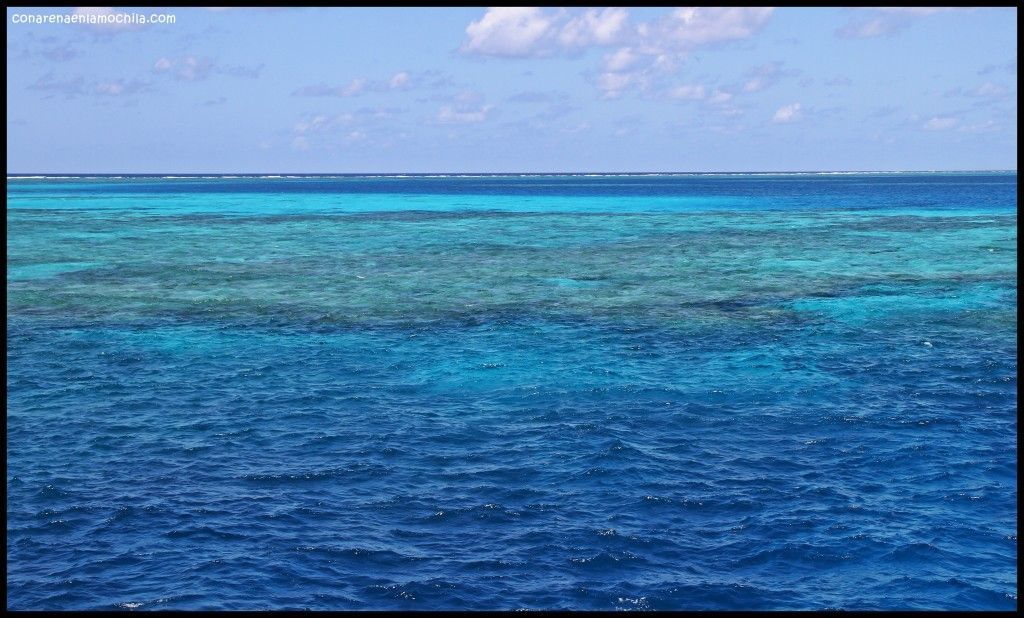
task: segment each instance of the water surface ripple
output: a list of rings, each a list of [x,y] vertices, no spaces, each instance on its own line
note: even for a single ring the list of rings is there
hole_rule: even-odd
[[[1017,174],[894,174],[890,175],[402,178],[13,179],[8,183],[7,352],[7,602],[10,609],[1012,609],[1016,607]]]

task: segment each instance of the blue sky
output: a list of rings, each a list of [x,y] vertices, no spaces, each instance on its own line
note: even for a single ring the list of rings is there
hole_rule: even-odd
[[[174,14],[175,24],[14,23],[16,14],[71,14],[77,9],[7,9],[8,173],[284,172],[727,171],[1017,169],[1017,9],[1011,8],[961,9],[648,8],[488,9],[484,8],[224,9],[78,9],[79,13]]]

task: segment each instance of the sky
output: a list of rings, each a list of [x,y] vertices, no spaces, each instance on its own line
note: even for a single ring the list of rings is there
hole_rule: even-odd
[[[816,170],[1015,170],[1017,165],[1017,8],[859,8],[359,8],[250,9],[146,8],[7,8],[7,173],[362,173],[807,171]],[[25,15],[114,15],[173,15],[168,23],[25,23]]]

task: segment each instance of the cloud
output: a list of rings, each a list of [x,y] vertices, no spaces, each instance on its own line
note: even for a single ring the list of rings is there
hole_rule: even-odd
[[[309,132],[321,132],[339,119],[333,118],[326,115],[320,114],[299,121],[294,126],[293,130],[295,133],[302,134]]]
[[[153,73],[166,74],[178,80],[187,81],[198,81],[205,80],[213,70],[214,64],[211,59],[192,56],[187,56],[179,60],[174,60],[164,57],[159,58],[154,64]]]
[[[782,77],[796,75],[800,71],[783,71],[781,62],[770,62],[751,69],[747,74],[747,80],[742,87],[745,92],[758,92],[769,88],[777,83]]]
[[[329,149],[341,144],[350,144],[356,142],[365,142],[376,145],[385,145],[396,137],[394,119],[407,110],[400,108],[363,107],[355,110],[333,115],[323,114],[306,114],[293,124],[291,131],[292,139],[291,145],[292,149],[301,151],[325,148]]]
[[[616,72],[628,69],[637,63],[640,57],[632,48],[624,47],[610,54],[605,55],[603,62],[603,67],[606,72]]]
[[[549,122],[554,121],[569,115],[581,109],[581,107],[564,102],[555,102],[533,116],[533,120],[541,122]]]
[[[974,97],[1000,97],[1006,94],[1007,92],[1006,88],[991,82],[987,82],[967,92],[966,95]]]
[[[1002,127],[992,119],[986,121],[963,126],[958,129],[958,131],[966,133],[989,133],[1001,131]]]
[[[27,89],[48,93],[51,97],[60,94],[69,99],[81,96],[108,97],[116,97],[133,95],[154,90],[149,82],[135,79],[119,79],[95,82],[88,82],[81,76],[69,79],[63,79],[55,78],[52,72],[48,72],[29,85]]]
[[[26,59],[36,57],[53,62],[67,62],[82,56],[83,51],[72,46],[69,42],[63,41],[54,36],[36,37],[30,31],[26,36],[26,44],[19,54],[19,58]]]
[[[625,9],[608,7],[601,10],[591,9],[586,11],[582,14],[572,18],[563,26],[558,34],[558,42],[563,48],[573,50],[586,48],[592,45],[605,46],[612,45],[620,41],[628,32],[628,13]]]
[[[558,101],[563,101],[569,98],[567,93],[555,91],[522,91],[504,99],[509,102],[524,103],[550,103]]]
[[[975,98],[983,98],[988,99],[995,98],[1000,99],[1009,97],[1009,92],[1007,88],[1001,85],[991,82],[986,82],[974,88],[964,89],[959,87],[946,92],[946,96],[960,95]]]
[[[904,19],[894,19],[882,17],[877,17],[872,19],[862,20],[853,20],[836,31],[837,36],[848,39],[865,38],[894,35],[909,26],[909,22]]]
[[[607,93],[617,93],[625,88],[633,82],[635,76],[626,73],[606,72],[598,76],[597,83],[599,88]]]
[[[189,55],[176,59],[161,57],[155,62],[152,69],[153,73],[166,75],[176,80],[193,82],[206,80],[213,75],[224,75],[254,79],[259,77],[264,67],[263,63],[254,67],[240,66],[220,66],[214,59]]]
[[[797,102],[782,107],[777,110],[773,117],[773,122],[782,124],[796,122],[802,118],[802,107],[801,103]]]
[[[561,133],[568,134],[575,134],[584,132],[590,130],[592,127],[591,123],[585,121],[572,126],[561,127],[560,131]]]
[[[926,121],[922,126],[923,129],[932,131],[949,129],[954,127],[957,123],[957,119],[949,116],[943,117],[939,116],[935,116]]]
[[[704,85],[680,85],[670,90],[668,96],[673,99],[680,100],[701,100],[705,98],[706,94]]]
[[[135,79],[129,80],[117,79],[119,80],[108,81],[96,83],[93,87],[93,92],[98,95],[105,96],[125,96],[153,90],[151,86],[148,82]]]
[[[253,66],[226,66],[218,68],[218,72],[222,74],[237,77],[256,79],[260,77],[265,66],[262,62],[261,64]]]
[[[483,17],[470,23],[466,29],[466,37],[460,49],[461,53],[491,56],[518,57],[550,56],[559,53],[576,53],[593,46],[603,47],[614,46],[628,47],[643,55],[656,57],[668,53],[689,52],[701,46],[748,38],[761,30],[775,9],[764,7],[713,7],[677,8],[658,20],[630,25],[628,10],[620,8],[589,9],[581,13],[572,13],[564,9],[549,10],[533,7],[522,8],[500,7],[487,9]]]
[[[366,137],[366,133],[359,130],[351,131],[344,136],[344,141],[351,143],[351,142],[360,141],[364,140]]]
[[[483,105],[475,108],[464,106],[446,106],[441,107],[438,112],[436,119],[439,124],[472,124],[484,122],[487,118],[490,112],[494,109],[494,105]]]
[[[900,108],[896,106],[886,105],[878,108],[873,111],[868,117],[875,118],[882,118],[890,116],[895,113],[899,111]]]
[[[316,97],[325,97],[329,96],[342,97],[352,97],[363,93],[366,83],[365,79],[356,78],[352,80],[347,84],[342,86],[330,86],[324,83],[305,86],[298,89],[293,92],[293,96]]]
[[[621,41],[628,33],[628,11],[620,8],[589,9],[581,13],[572,14],[565,10],[550,11],[535,7],[492,7],[478,20],[471,22],[466,28],[466,38],[459,50],[464,53],[491,56],[520,57],[545,56],[560,52],[577,52],[591,46],[609,46]]]
[[[460,105],[470,105],[480,103],[483,101],[484,97],[480,92],[469,90],[463,90],[444,99]]]
[[[60,46],[39,50],[39,55],[48,60],[59,62],[64,62],[72,60],[82,55],[81,51],[66,44]]]
[[[848,39],[869,38],[884,36],[892,36],[908,28],[916,19],[956,9],[949,7],[868,7],[864,10],[870,11],[869,16],[855,16],[846,24],[835,31],[837,36]]]
[[[375,80],[360,77],[353,79],[346,84],[337,86],[320,83],[301,87],[292,92],[292,96],[315,97],[352,97],[366,94],[420,88],[436,88],[451,85],[451,79],[438,71],[427,71],[416,73],[411,73],[407,71],[399,71],[387,79]]]
[[[1014,58],[1004,63],[994,64],[989,64],[981,68],[977,73],[979,75],[987,75],[996,72],[1005,72],[1013,74],[1017,74],[1017,59]]]
[[[562,132],[574,127],[578,128],[584,121],[575,118],[576,125],[571,123],[575,120],[570,117],[582,107],[567,102],[569,97],[565,96],[559,100],[554,100],[529,116],[501,124],[501,127],[520,135],[529,133],[539,137],[549,137],[555,132]]]
[[[716,89],[715,91],[708,100],[709,103],[714,104],[723,104],[728,102],[734,97],[731,93],[722,90]]]
[[[882,12],[906,14],[918,16],[925,16],[948,11],[955,10],[951,7],[871,7],[871,10],[882,11]]]
[[[849,86],[853,83],[852,79],[846,76],[836,76],[838,77],[828,78],[824,80],[825,85],[830,86]]]
[[[675,9],[667,18],[652,24],[641,24],[637,29],[645,43],[654,46],[658,53],[671,49],[688,51],[701,46],[749,38],[757,33],[764,27],[775,9],[768,7],[687,7]]]
[[[72,98],[86,93],[87,89],[84,78],[80,77],[68,79],[61,79],[55,78],[53,72],[47,72],[26,88],[47,93],[51,93],[51,96],[57,94],[63,94],[67,98]]]
[[[541,55],[548,50],[555,33],[554,17],[549,17],[542,9],[535,7],[498,7],[488,9],[482,18],[469,24],[466,29],[466,39],[460,48],[463,53],[499,56],[516,56],[523,57]]]
[[[675,71],[686,56],[699,48],[741,40],[754,36],[764,28],[775,9],[768,7],[699,7],[677,8],[651,20],[633,24],[628,9],[618,8],[590,9],[545,9],[533,7],[491,7],[478,19],[469,24],[460,50],[462,54],[511,58],[534,58],[577,55],[591,48],[617,48],[605,54],[599,68],[588,78],[606,99],[617,98],[630,89],[649,90]]]
[[[392,89],[401,89],[406,86],[407,86],[410,80],[410,73],[402,71],[393,75],[389,81],[389,87]]]
[[[348,142],[355,141],[350,137],[355,133],[364,138],[366,133],[354,125],[365,119],[365,115],[350,112],[333,116],[324,114],[308,115],[295,123],[292,129],[291,149],[298,151],[308,151],[315,147],[329,146],[340,142]]]

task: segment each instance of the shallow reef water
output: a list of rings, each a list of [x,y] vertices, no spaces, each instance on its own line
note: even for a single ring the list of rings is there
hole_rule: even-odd
[[[1008,609],[1016,608],[1017,202],[1016,173],[910,174],[210,178],[9,178],[7,196],[7,605],[13,609]]]

